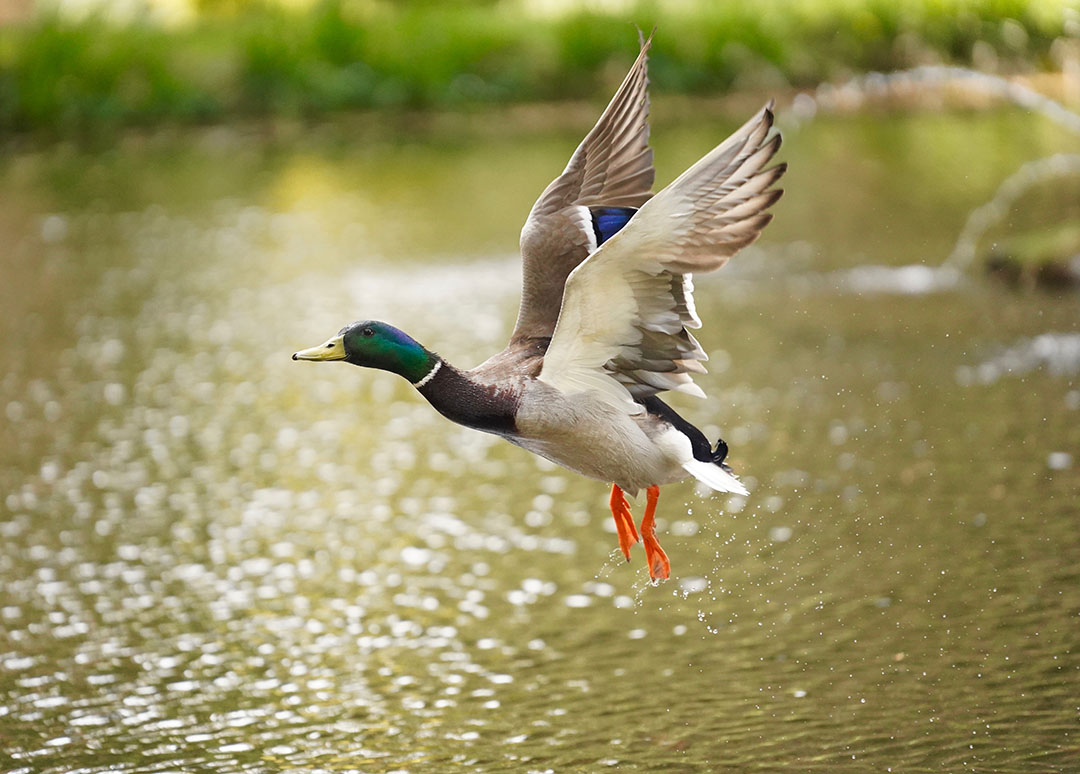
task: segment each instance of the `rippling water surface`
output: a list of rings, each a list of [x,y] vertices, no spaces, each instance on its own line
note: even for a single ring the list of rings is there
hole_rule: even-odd
[[[398,377],[337,364],[292,363],[288,356],[361,316],[390,320],[463,367],[502,347],[517,309],[516,237],[525,212],[576,143],[576,131],[515,138],[355,139],[333,134],[278,143],[229,132],[136,144],[95,155],[62,147],[0,159],[0,267],[0,752],[0,769],[15,772],[317,771],[356,772],[837,771],[1070,771],[1080,756],[1080,375],[1080,295],[1006,291],[980,276],[936,273],[972,209],[1024,160],[1075,148],[1075,141],[1041,118],[1006,113],[826,118],[786,131],[787,193],[765,240],[698,284],[710,401],[674,400],[686,416],[727,441],[750,498],[707,495],[688,483],[663,489],[659,533],[674,566],[671,581],[650,586],[639,546],[629,566],[619,557],[604,485],[571,475],[498,440],[447,424]],[[732,127],[721,121],[656,127],[659,176],[667,181]],[[1042,195],[1066,215],[1080,207],[1074,191]]]

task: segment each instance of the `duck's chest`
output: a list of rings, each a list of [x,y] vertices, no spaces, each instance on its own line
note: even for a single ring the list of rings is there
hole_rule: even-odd
[[[526,449],[569,469],[595,479],[616,483],[625,490],[632,491],[655,484],[663,484],[683,478],[685,473],[658,436],[671,430],[657,425],[648,415],[632,416],[600,402],[585,399],[569,401],[556,391],[546,392],[521,403],[516,418],[516,432],[509,440]]]

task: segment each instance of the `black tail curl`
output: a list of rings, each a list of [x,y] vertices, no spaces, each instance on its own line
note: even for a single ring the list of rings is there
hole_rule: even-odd
[[[722,438],[717,440],[716,448],[711,452],[711,461],[716,464],[721,466],[726,469],[730,470],[724,462],[728,454],[728,445]]]
[[[716,464],[731,473],[731,469],[724,462],[728,454],[728,444],[722,439],[718,439],[715,449],[711,448],[707,439],[701,431],[682,417],[659,398],[654,396],[639,400],[649,413],[665,420],[690,439],[694,458],[699,461]]]

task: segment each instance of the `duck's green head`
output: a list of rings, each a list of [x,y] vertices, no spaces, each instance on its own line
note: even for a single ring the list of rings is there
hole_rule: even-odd
[[[424,378],[435,367],[436,356],[399,329],[381,321],[359,321],[343,328],[338,334],[319,346],[299,351],[292,355],[292,360],[325,361],[344,361],[355,365],[386,370],[399,374],[414,383]]]

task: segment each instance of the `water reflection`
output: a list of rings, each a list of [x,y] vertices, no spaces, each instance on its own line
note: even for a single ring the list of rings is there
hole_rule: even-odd
[[[928,136],[1003,138],[1003,143],[953,143],[969,168],[1004,170],[1063,143],[1026,116],[820,119],[786,143],[793,173],[773,238],[699,285],[712,402],[681,405],[711,435],[723,431],[751,497],[702,497],[691,484],[670,490],[657,520],[679,574],[657,588],[617,554],[603,489],[489,437],[447,424],[395,377],[344,367],[304,368],[287,357],[299,345],[356,316],[394,320],[455,363],[473,364],[500,346],[515,313],[518,267],[511,251],[522,216],[566,150],[550,136],[506,145],[525,170],[493,193],[485,149],[390,145],[380,148],[218,153],[196,145],[103,160],[60,154],[10,160],[3,198],[23,210],[0,221],[12,250],[1,257],[19,289],[1,309],[0,572],[0,768],[12,771],[196,770],[477,771],[714,770],[718,767],[1064,770],[1075,754],[1075,611],[1080,605],[1080,548],[1073,529],[1080,486],[1076,372],[1040,361],[1040,341],[1070,342],[1077,332],[1076,297],[1007,293],[972,276],[903,295],[856,283],[851,268],[868,261],[898,267],[948,252],[971,206],[987,199],[1001,178],[986,172],[933,202],[897,208],[952,169],[916,165],[901,151]],[[663,166],[696,153],[723,130],[696,125],[657,150]],[[1026,363],[1023,377],[960,380],[1011,358]],[[808,178],[841,163],[846,176]]]

